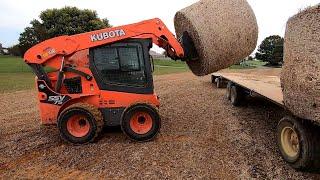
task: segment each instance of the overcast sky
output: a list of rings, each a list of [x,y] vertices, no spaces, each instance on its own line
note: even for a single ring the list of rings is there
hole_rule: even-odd
[[[174,32],[173,20],[175,12],[199,0],[113,0],[30,0],[0,0],[0,42],[6,47],[10,46],[18,42],[19,35],[32,19],[38,18],[41,11],[50,8],[60,8],[66,6],[75,6],[79,8],[84,8],[96,10],[100,18],[108,18],[112,26],[128,24],[151,18],[158,17],[162,19],[172,32]],[[285,31],[286,22],[288,18],[306,7],[320,3],[316,0],[248,0],[256,14],[259,27],[259,43],[266,37],[270,35],[277,34],[283,36]]]

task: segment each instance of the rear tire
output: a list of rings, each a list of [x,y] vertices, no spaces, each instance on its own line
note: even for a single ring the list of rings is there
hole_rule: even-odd
[[[128,108],[124,113],[122,119],[121,124],[121,128],[122,130],[130,139],[141,142],[149,141],[155,138],[159,131],[161,126],[161,121],[160,116],[157,110],[153,107],[149,105],[145,104],[138,104]]]
[[[233,106],[240,106],[245,96],[245,95],[244,91],[242,87],[236,85],[232,85],[230,89],[230,100]]]
[[[280,150],[282,156],[284,160],[288,163],[294,168],[298,170],[306,170],[310,171],[314,170],[319,169],[319,152],[320,154],[319,147],[319,143],[317,140],[319,134],[315,131],[316,127],[309,122],[305,120],[298,119],[293,117],[285,117],[279,122],[277,130],[278,146]]]
[[[95,107],[91,105],[80,103],[72,105],[61,112],[58,119],[58,128],[60,132],[60,136],[61,136],[63,140],[69,143],[77,145],[90,143],[93,142],[101,131],[104,125],[103,117],[100,111]]]

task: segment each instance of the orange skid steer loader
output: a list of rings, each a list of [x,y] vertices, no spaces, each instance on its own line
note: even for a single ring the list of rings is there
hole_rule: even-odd
[[[159,131],[161,124],[158,109],[160,105],[158,97],[154,92],[153,77],[153,61],[149,53],[153,43],[166,50],[168,56],[175,60],[192,61],[196,60],[197,54],[192,41],[186,31],[179,42],[160,19],[152,19],[137,23],[123,26],[104,29],[70,36],[62,36],[47,40],[34,46],[25,53],[24,60],[33,70],[37,77],[36,82],[41,120],[42,124],[57,124],[62,138],[66,141],[73,144],[83,144],[93,142],[104,126],[120,126],[125,134],[130,138],[137,141],[147,141],[153,139]],[[47,72],[44,67],[56,69],[52,72]]]

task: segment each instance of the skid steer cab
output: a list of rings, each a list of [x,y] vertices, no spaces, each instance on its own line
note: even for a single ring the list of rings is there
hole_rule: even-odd
[[[160,19],[152,19],[134,24],[106,29],[70,36],[62,36],[45,41],[33,47],[27,51],[24,57],[25,62],[31,67],[36,75],[36,86],[38,93],[40,115],[42,124],[57,124],[61,136],[64,140],[73,144],[83,144],[93,142],[105,126],[121,126],[123,132],[130,138],[137,141],[150,141],[158,134],[161,124],[158,109],[160,105],[158,97],[154,92],[153,77],[153,61],[149,53],[153,43],[165,49],[168,55],[173,59],[189,59],[183,55],[185,51],[180,43],[167,28]],[[189,37],[182,38],[190,41]]]

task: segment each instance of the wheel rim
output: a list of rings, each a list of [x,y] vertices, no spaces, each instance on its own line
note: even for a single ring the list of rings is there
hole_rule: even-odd
[[[298,134],[296,132],[292,127],[286,127],[285,129],[284,127],[281,133],[281,144],[285,153],[291,158],[294,158],[298,156],[300,151],[300,146]]]
[[[148,133],[152,128],[153,122],[151,117],[148,113],[144,112],[138,112],[134,114],[130,120],[130,127],[134,133],[135,132],[136,134],[140,134],[140,135]]]
[[[75,115],[71,117],[70,117],[67,122],[67,129],[70,134],[75,137],[80,138],[85,136],[89,133],[90,129],[90,124],[85,115]]]

